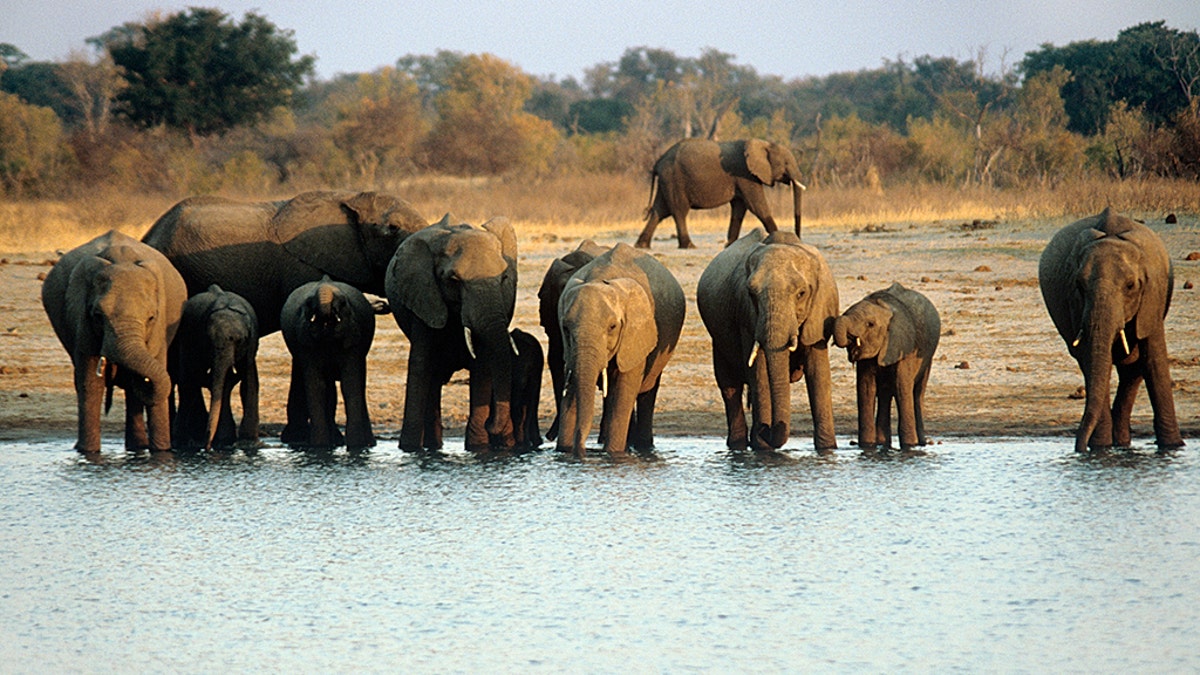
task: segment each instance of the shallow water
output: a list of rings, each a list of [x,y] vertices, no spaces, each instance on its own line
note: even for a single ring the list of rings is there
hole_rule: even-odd
[[[483,462],[460,452],[426,459],[399,452],[389,442],[367,454],[312,455],[280,448],[162,461],[111,451],[96,465],[69,450],[70,440],[0,445],[0,669],[7,672],[120,671],[570,670],[575,671],[967,670],[972,671],[1194,671],[1200,668],[1200,462],[1193,447],[1166,456],[1143,450],[1090,459],[1074,455],[1071,439],[949,441],[924,456],[871,458],[845,446],[829,459],[802,449],[767,458],[728,453],[721,440],[664,438],[655,457],[624,463],[567,460],[550,451]]]

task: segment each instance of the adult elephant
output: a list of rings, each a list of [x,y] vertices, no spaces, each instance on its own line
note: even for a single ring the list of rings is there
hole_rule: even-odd
[[[1085,378],[1086,404],[1076,438],[1076,451],[1131,445],[1130,417],[1139,386],[1145,379],[1153,411],[1156,442],[1160,448],[1172,448],[1184,445],[1176,419],[1164,326],[1173,290],[1173,267],[1161,238],[1148,227],[1105,209],[1101,214],[1068,225],[1055,234],[1043,252],[1039,264],[1039,283],[1048,312]],[[1115,363],[1119,385],[1109,410],[1111,371]]]
[[[513,359],[514,355],[508,327],[514,313],[517,282],[517,248],[514,230],[506,219],[495,219],[478,227],[457,222],[448,214],[439,222],[407,238],[396,251],[386,273],[386,295],[396,321],[410,342],[403,422],[399,446],[406,451],[442,448],[441,388],[454,372],[466,368],[470,373],[470,411],[466,433],[466,448],[479,452],[491,448],[512,449],[515,444],[511,414]]]
[[[201,293],[214,283],[247,299],[258,316],[260,336],[279,330],[279,316],[284,302],[294,288],[327,275],[367,293],[383,295],[385,270],[401,240],[428,224],[407,202],[389,195],[372,192],[313,191],[300,194],[289,200],[273,202],[241,202],[213,196],[191,197],[180,202],[157,220],[142,240],[165,254],[181,273],[191,294]]]
[[[42,302],[53,329],[72,360],[78,409],[78,435],[76,449],[87,454],[101,451],[100,421],[102,401],[110,405],[113,386],[121,387],[126,393],[125,448],[131,449],[171,450],[169,403],[171,380],[167,369],[168,349],[177,331],[187,294],[183,279],[162,254],[124,234],[112,230],[66,253],[47,275],[42,290]]]
[[[794,226],[797,237],[801,232],[801,196],[805,187],[800,181],[800,172],[796,158],[789,149],[779,144],[758,139],[719,142],[701,139],[684,139],[671,147],[655,162],[651,178],[651,202],[647,212],[647,222],[636,242],[638,248],[649,248],[655,228],[661,220],[669,216],[675,219],[679,248],[694,248],[686,223],[689,210],[714,208],[728,203],[732,206],[726,246],[737,240],[746,210],[755,214],[769,233],[777,230],[763,187],[781,183],[791,184],[793,192]]]
[[[550,371],[555,399],[555,416],[547,433],[547,438],[551,440],[557,438],[561,411],[561,402],[564,383],[563,339],[558,314],[559,299],[568,280],[575,272],[598,256],[608,250],[589,239],[580,243],[575,250],[553,261],[547,270],[538,292],[540,324],[547,336],[548,345],[546,355],[547,364]]]
[[[179,407],[173,423],[173,438],[175,447],[211,449],[214,445],[231,446],[237,441],[256,443],[259,436],[259,384],[256,360],[258,345],[258,321],[254,310],[245,299],[214,284],[208,290],[191,296],[185,304],[179,330],[172,346],[172,376],[178,392]],[[232,389],[238,384],[243,413],[241,424],[235,427],[231,405]],[[205,387],[211,391],[207,412],[201,391]]]
[[[846,310],[834,323],[834,342],[846,350],[849,361],[856,364],[858,427],[858,442],[860,449],[889,448],[891,434],[890,413],[893,399],[896,403],[900,446],[904,450],[928,444],[924,426],[924,395],[940,335],[941,322],[937,310],[927,297],[894,282],[890,287],[873,292]]]
[[[677,344],[684,319],[686,303],[682,289],[673,275],[656,259],[625,244],[619,244],[582,267],[570,277],[560,297],[558,313],[564,345],[565,380],[557,448],[583,458],[592,422],[596,382],[601,382],[605,426],[599,435],[609,455],[625,455],[628,444],[641,451],[653,448],[653,415],[661,374]]]
[[[715,256],[697,282],[697,303],[703,323],[712,337],[714,374],[724,402],[728,430],[727,443],[731,449],[744,449],[749,442],[757,451],[781,448],[789,436],[790,412],[790,384],[807,375],[806,384],[814,431],[814,444],[819,452],[837,447],[833,419],[828,343],[839,308],[837,286],[821,253],[789,232],[766,233],[758,227]],[[748,384],[753,426],[748,430],[742,400],[743,388]]]

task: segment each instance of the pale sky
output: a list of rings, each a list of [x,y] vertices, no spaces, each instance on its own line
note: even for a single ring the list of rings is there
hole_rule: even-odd
[[[1113,40],[1120,30],[1144,21],[1165,20],[1173,29],[1200,29],[1200,0],[1009,0],[1005,1],[811,0],[740,2],[733,0],[577,0],[570,2],[483,0],[427,1],[389,0],[0,0],[0,43],[11,43],[38,61],[62,60],[73,50],[86,49],[84,40],[128,21],[140,21],[152,10],[178,11],[191,6],[216,7],[240,21],[246,11],[256,11],[280,28],[293,30],[300,53],[315,55],[318,78],[376,70],[407,54],[433,54],[439,49],[496,55],[532,75],[580,78],[586,69],[601,62],[615,62],[628,47],[664,48],[682,57],[697,57],[706,46],[734,55],[735,63],[751,66],[760,74],[793,78],[875,68],[887,60],[928,55],[972,59],[981,47],[987,50],[986,69],[992,73],[1019,62],[1025,53],[1045,43],[1061,45],[1085,39]]]

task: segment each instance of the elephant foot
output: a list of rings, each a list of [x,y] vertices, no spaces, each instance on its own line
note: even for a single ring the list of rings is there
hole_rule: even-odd
[[[364,449],[376,446],[376,440],[373,434],[362,435],[356,434],[351,436],[348,435],[345,444],[347,448],[352,450],[357,449]]]
[[[650,240],[646,239],[639,238],[634,244],[635,248],[645,249],[649,249],[651,247]]]
[[[683,249],[695,249],[696,245],[689,239],[685,240],[680,240],[679,243],[678,248]]]

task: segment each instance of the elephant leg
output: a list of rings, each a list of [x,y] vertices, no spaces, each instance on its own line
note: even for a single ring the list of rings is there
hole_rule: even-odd
[[[727,446],[732,450],[745,450],[748,443],[748,432],[743,401],[744,383],[742,379],[743,368],[725,363],[718,354],[718,349],[714,346],[713,351],[713,365],[716,383],[722,399],[727,423]]]
[[[881,368],[877,381],[876,428],[876,437],[878,446],[882,448],[891,448],[891,408],[896,396],[896,380],[894,367]]]
[[[856,361],[856,388],[858,419],[858,444],[861,449],[874,449],[880,440],[876,437],[875,412],[877,400],[877,386],[878,364],[873,358]]]
[[[441,447],[441,437],[434,439],[430,433],[435,422],[430,417],[431,404],[440,411],[440,388],[442,380],[433,381],[434,374],[433,361],[433,336],[418,325],[410,336],[410,352],[407,371],[404,412],[399,443],[400,450],[417,452],[425,448],[435,450]]]
[[[637,395],[636,400],[635,413],[633,418],[632,447],[637,451],[649,451],[654,449],[653,417],[656,403],[657,393],[661,380],[661,373],[650,389]]]
[[[217,445],[227,447],[233,444],[237,438],[237,427],[233,417],[231,399],[233,388],[235,384],[231,375],[226,379],[220,405],[217,431],[215,441]]]
[[[366,383],[366,367],[365,356],[354,359],[352,363],[347,365],[342,377],[341,386],[346,418],[345,435],[345,443],[348,448],[355,449],[373,447],[375,442],[365,395]]]
[[[1143,351],[1143,371],[1153,412],[1153,421],[1157,445],[1161,448],[1176,448],[1184,445],[1177,420],[1173,396],[1173,386],[1169,368],[1169,362],[1164,335],[1159,331],[1146,340]]]
[[[927,364],[922,370],[918,376],[915,385],[913,398],[916,430],[919,446],[925,446],[929,444],[924,425],[924,397],[930,373],[929,365]]]
[[[629,427],[637,397],[637,390],[640,384],[640,373],[618,373],[612,380],[609,396],[614,399],[608,433],[604,448],[612,456],[619,456],[627,454]]]
[[[1137,394],[1143,379],[1141,364],[1117,365],[1118,383],[1111,411],[1114,446],[1124,448],[1131,447],[1131,416]]]
[[[424,448],[430,450],[440,450],[443,446],[443,438],[444,430],[441,412],[441,402],[442,390],[441,386],[432,385],[428,389],[425,404],[423,437]]]
[[[178,407],[173,426],[173,439],[176,447],[190,449],[204,446],[204,438],[206,431],[207,410],[205,405],[200,387],[190,386],[178,386]]]
[[[898,423],[898,433],[900,449],[905,450],[920,445],[916,427],[916,417],[914,397],[916,377],[914,359],[907,359],[895,365],[896,373],[895,393]]]
[[[146,409],[145,405],[135,393],[126,389],[125,396],[125,449],[130,450],[146,449],[151,447],[150,439],[147,432],[147,424],[145,414]],[[169,449],[169,439],[165,448],[158,449]]]
[[[103,376],[96,375],[99,359],[98,355],[81,359],[80,365],[75,368],[75,380],[77,399],[78,430],[76,448],[79,452],[90,453],[100,452],[101,447],[100,421],[105,393],[105,381]]]
[[[485,372],[487,368],[481,363],[478,368],[473,368],[469,376],[469,391],[470,409],[465,440],[467,449],[474,452],[485,452],[490,449],[490,438],[487,428],[487,422],[491,412],[492,404],[492,385],[490,376]]]
[[[676,225],[678,242],[678,247],[682,249],[690,249],[695,248],[695,244],[691,240],[687,227],[687,209],[681,209],[673,214]]]
[[[817,451],[834,450],[837,446],[832,403],[832,382],[827,343],[821,342],[805,349],[805,379],[814,431],[814,443]]]
[[[287,444],[305,444],[309,443],[310,430],[309,407],[306,397],[306,385],[302,376],[302,367],[296,360],[310,358],[304,354],[298,357],[294,356],[291,369],[286,408],[286,424],[280,436],[281,441]]]
[[[308,402],[307,411],[309,430],[306,445],[316,448],[333,448],[329,420],[330,416],[328,390],[330,383],[318,372],[319,368],[311,367],[306,369],[303,379],[304,389],[304,395]]]
[[[259,435],[259,383],[256,365],[252,360],[243,370],[243,378],[240,384],[240,394],[243,416],[238,432],[238,440],[257,442]]]
[[[733,244],[738,238],[747,208],[743,199],[735,198],[731,203],[731,214],[727,233],[726,246]]]
[[[661,220],[663,216],[659,213],[657,209],[651,209],[646,224],[635,243],[635,248],[650,248],[654,231]]]
[[[760,220],[768,233],[773,233],[778,229],[771,213],[770,208],[763,189],[761,185],[756,185],[751,189],[746,189],[741,195],[746,207],[752,213]]]

